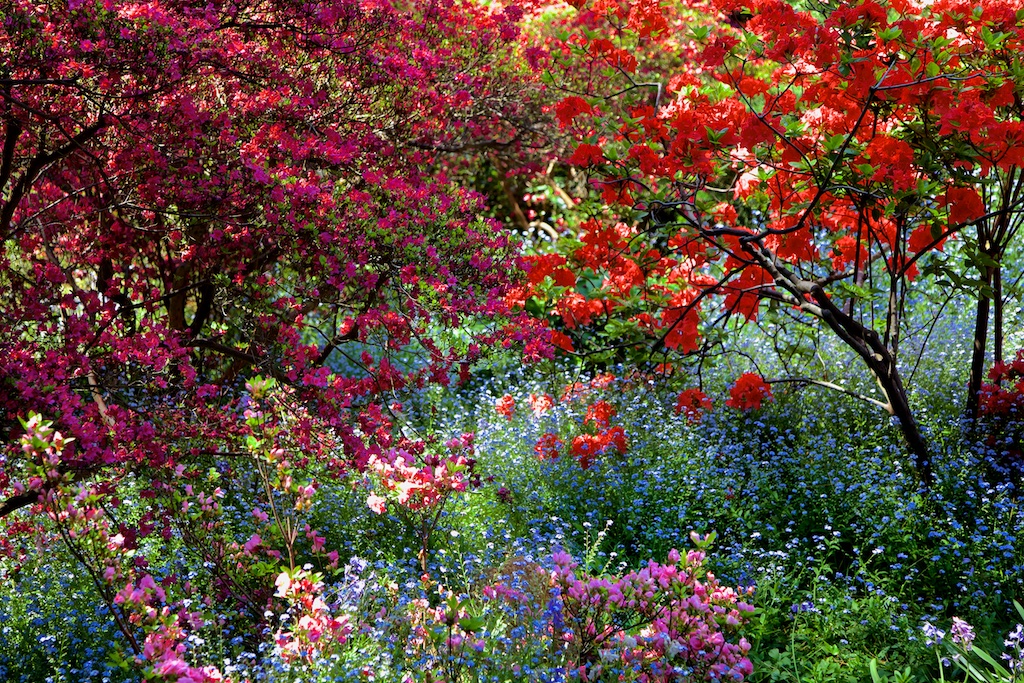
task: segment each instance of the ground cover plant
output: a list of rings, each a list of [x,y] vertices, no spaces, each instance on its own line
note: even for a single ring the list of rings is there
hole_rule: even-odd
[[[383,514],[372,510],[358,480],[322,486],[310,513],[327,544],[350,558],[333,570],[321,564],[274,587],[286,598],[293,581],[322,581],[320,603],[289,604],[262,643],[249,641],[226,620],[205,625],[188,641],[190,656],[214,658],[227,676],[257,680],[506,680],[564,680],[582,676],[606,681],[652,674],[642,666],[670,660],[643,655],[646,621],[608,608],[608,601],[645,569],[655,576],[669,566],[712,587],[735,609],[741,637],[724,640],[744,651],[752,680],[867,680],[872,666],[884,678],[910,669],[910,680],[938,680],[940,667],[926,627],[948,632],[954,615],[975,626],[977,647],[997,655],[1016,622],[1012,602],[1021,590],[1020,518],[1013,484],[995,478],[984,442],[970,446],[948,429],[949,415],[930,414],[929,429],[947,429],[938,477],[929,504],[903,460],[898,431],[883,418],[869,419],[853,398],[833,393],[776,392],[758,408],[731,408],[728,382],[709,387],[701,413],[680,408],[678,385],[662,377],[607,373],[590,376],[519,369],[454,390],[432,389],[409,397],[403,408],[412,424],[446,426],[439,439],[475,428],[474,467],[482,481],[447,499],[427,537],[426,571],[421,564],[422,522],[389,498]],[[9,575],[21,589],[9,592],[4,625],[13,647],[4,666],[13,680],[32,680],[41,674],[75,680],[127,677],[94,645],[115,633],[70,556],[61,563],[27,562]],[[583,445],[619,426],[627,443],[590,452]],[[837,439],[817,417],[823,403],[849,427]],[[675,655],[679,680],[703,679],[696,664]],[[593,618],[592,641],[577,640],[572,618]],[[938,370],[923,387],[947,401],[946,377]],[[60,624],[61,614],[73,614],[74,630]],[[595,600],[605,608],[585,611],[585,600]],[[574,635],[557,642],[560,627]],[[837,452],[849,466],[835,467]],[[944,675],[955,679],[955,664]]]
[[[842,681],[1016,680],[1021,675],[1023,357],[1020,248],[1024,10],[1008,2],[660,2],[484,3],[464,0],[0,2],[0,310],[0,679],[23,681]]]

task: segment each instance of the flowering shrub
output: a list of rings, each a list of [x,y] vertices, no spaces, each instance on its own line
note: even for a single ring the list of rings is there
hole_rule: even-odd
[[[284,599],[288,604],[287,618],[276,633],[275,641],[285,662],[302,660],[308,663],[313,661],[316,655],[332,646],[345,644],[352,629],[346,615],[334,617],[320,595],[323,588],[322,577],[305,569],[282,572],[275,582],[277,590],[274,596]]]
[[[952,424],[948,414],[910,411],[896,354],[933,338],[902,314],[923,307],[910,280],[958,267],[933,251],[952,233],[1016,221],[999,199],[1020,196],[1020,17],[1011,3],[747,3],[592,2],[542,11],[569,24],[545,49],[516,43],[523,10],[508,2],[362,0],[9,2],[0,13],[4,149],[0,172],[0,443],[0,680],[280,681],[279,664],[308,680],[501,678],[506,681],[746,679],[758,655],[740,635],[748,610],[704,565],[733,585],[776,582],[784,627],[767,590],[760,645],[807,644],[795,622],[820,624],[820,643],[910,649],[896,618],[989,609],[1020,589],[1023,572],[1018,488],[975,476],[976,452],[935,439],[936,489],[931,500],[905,475],[885,424],[850,419],[845,403],[776,413],[770,385],[750,372],[735,382],[726,405],[744,414],[708,414],[726,373],[715,365],[740,316],[766,330],[782,317],[800,316],[838,334],[873,373],[898,427],[917,435],[913,414]],[[592,186],[619,207],[579,206],[580,221],[528,217],[568,250],[523,258],[525,283],[513,281],[515,244],[465,178],[497,180],[510,202],[528,170],[519,152],[572,145],[536,182],[568,209]],[[480,399],[468,377],[485,350],[524,344],[526,358],[550,357],[552,343],[591,368],[646,352],[650,341],[662,357],[649,374],[626,369],[585,382],[500,376]],[[997,447],[1019,457],[1020,359],[996,371],[985,409]],[[384,599],[376,606],[333,599],[339,561],[370,549]],[[401,402],[451,384],[472,409],[421,413],[400,423]],[[729,544],[714,555],[668,553],[690,529],[727,528]],[[554,545],[578,552],[594,523],[616,515],[614,531],[578,564]],[[668,397],[654,382],[688,373],[702,352],[699,389]],[[562,139],[544,140],[541,98],[564,82],[575,92],[548,110]],[[738,351],[777,375],[764,347]],[[950,630],[965,649],[973,632],[958,620]],[[781,335],[774,350],[820,342]],[[520,568],[493,572],[506,556],[523,556]],[[614,340],[615,350],[593,355],[594,341]],[[958,276],[952,297],[976,281]],[[125,663],[121,675],[95,662]],[[719,319],[728,335],[706,334]]]
[[[420,543],[419,556],[421,567],[425,572],[431,536],[450,497],[479,485],[479,477],[474,476],[473,433],[464,433],[443,443],[443,452],[437,452],[424,441],[410,441],[404,438],[399,445],[369,459],[366,471],[385,494],[371,493],[366,500],[368,507],[377,514],[384,514],[390,499],[396,503],[398,512],[411,520],[416,528]]]
[[[497,220],[487,217],[482,194],[455,179],[448,165],[500,160],[519,164],[519,126],[539,118],[528,62],[515,47],[522,11],[513,5],[495,9],[473,2],[418,3],[348,0],[226,4],[177,0],[35,3],[13,0],[0,13],[4,147],[0,173],[0,305],[6,318],[0,329],[0,523],[37,538],[34,556],[58,542],[88,577],[141,672],[152,663],[143,638],[113,599],[111,573],[121,585],[159,574],[169,605],[184,599],[217,610],[233,636],[254,649],[279,601],[272,600],[274,575],[314,560],[328,569],[346,549],[332,546],[308,521],[326,483],[372,476],[395,485],[368,501],[379,510],[386,495],[420,509],[441,507],[438,498],[465,487],[470,458],[457,454],[435,463],[389,461],[398,440],[389,412],[396,393],[464,378],[484,348],[529,347],[530,358],[548,354],[548,340],[504,305],[517,246]],[[18,420],[43,413],[66,443],[22,451]],[[180,617],[174,643],[159,652],[174,653],[199,627]],[[187,675],[161,654],[161,675]],[[0,538],[0,550],[23,552]]]
[[[988,373],[989,382],[982,385],[979,399],[979,409],[981,420],[987,434],[988,444],[996,450],[996,454],[1002,465],[1011,467],[1013,475],[1019,478],[1024,438],[1024,349],[1018,351],[1014,361],[995,363]]]
[[[70,449],[74,440],[65,437],[39,415],[32,415],[23,425],[25,431],[20,440],[21,448],[34,475],[28,478],[30,489],[39,494],[41,506],[60,537],[91,578],[133,655],[133,660],[119,660],[126,669],[132,663],[145,673],[148,680],[170,683],[202,683],[221,680],[221,674],[215,666],[195,666],[186,661],[188,631],[202,626],[205,615],[188,609],[185,600],[172,604],[164,587],[147,571],[148,561],[127,562],[135,545],[120,533],[112,533],[112,524],[95,489],[81,484],[73,492],[66,487],[68,477],[56,471],[60,456]]]
[[[687,681],[692,680],[742,680],[753,671],[747,655],[750,646],[743,637],[731,643],[726,636],[735,635],[753,608],[739,599],[740,593],[720,585],[714,575],[703,569],[704,550],[689,551],[685,557],[672,550],[665,565],[650,560],[643,568],[618,576],[593,576],[582,570],[566,552],[554,555],[552,621],[555,638],[564,642],[571,665],[583,680]]]
[[[989,371],[988,378],[991,382],[983,385],[982,393],[981,408],[982,413],[993,415],[998,414],[1019,413],[1024,411],[1024,348],[1017,351],[1015,359],[1009,362],[996,362]]]
[[[613,426],[610,421],[619,413],[613,404],[603,399],[590,400],[594,391],[606,388],[615,378],[611,375],[601,375],[588,383],[574,383],[565,387],[562,393],[561,403],[568,405],[587,399],[582,425],[574,425],[573,430],[582,432],[571,437],[570,452],[577,460],[583,470],[589,469],[600,455],[613,451],[623,456],[629,449],[625,428],[618,425]],[[542,435],[535,444],[534,450],[539,460],[553,460],[558,458],[564,443],[553,431]],[[538,419],[549,413],[558,403],[549,395],[531,393],[529,399],[534,418]],[[499,402],[506,400],[504,396]]]
[[[618,575],[588,573],[564,551],[553,553],[551,569],[519,558],[498,568],[477,596],[457,595],[426,576],[421,579],[422,597],[383,609],[389,629],[408,629],[406,658],[417,663],[402,681],[460,681],[464,672],[472,679],[524,680],[528,675],[522,667],[523,661],[543,662],[547,672],[586,681],[635,681],[645,683],[708,680],[741,681],[752,672],[747,641],[738,634],[753,608],[740,599],[751,592],[725,588],[703,566],[705,552],[696,549],[684,556],[673,550],[665,564],[650,561],[637,570]],[[509,632],[520,634],[514,642],[508,639]]]
[[[413,511],[432,511],[441,505],[450,494],[465,491],[474,484],[472,455],[472,445],[473,435],[468,433],[445,443],[449,455],[437,455],[423,449],[423,444],[407,444],[409,448],[393,448],[378,456],[371,456],[366,470],[374,474],[380,485],[397,504]],[[368,507],[381,514],[388,499],[373,493],[368,500]]]

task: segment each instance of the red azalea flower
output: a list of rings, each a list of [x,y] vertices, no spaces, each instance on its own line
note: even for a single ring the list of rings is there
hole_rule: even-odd
[[[498,399],[495,404],[495,408],[498,413],[510,420],[512,420],[515,409],[515,401],[511,395],[507,394]]]
[[[675,408],[675,415],[684,414],[690,423],[696,423],[701,420],[703,413],[710,411],[712,408],[712,403],[709,397],[698,388],[693,388],[682,391],[677,398]]]
[[[730,391],[730,398],[725,404],[734,409],[746,411],[760,409],[763,401],[773,399],[770,385],[765,382],[762,377],[755,373],[745,373],[738,378]]]
[[[602,400],[588,406],[584,422],[587,423],[593,422],[598,428],[603,428],[608,426],[611,418],[616,414],[616,410],[612,405]]]
[[[539,460],[553,460],[559,458],[560,450],[564,444],[560,438],[555,434],[550,432],[542,435],[535,445],[534,450]]]

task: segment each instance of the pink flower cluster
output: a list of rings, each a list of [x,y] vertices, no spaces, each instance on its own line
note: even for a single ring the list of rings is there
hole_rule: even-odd
[[[198,628],[203,622],[199,614],[186,611],[174,612],[167,606],[157,607],[166,600],[165,592],[148,573],[136,583],[129,582],[115,595],[114,602],[129,618],[131,624],[142,629],[146,635],[137,661],[147,671],[146,680],[170,683],[210,683],[223,680],[222,675],[214,666],[194,667],[185,660],[187,649],[185,643],[187,635],[186,627]]]
[[[558,604],[548,608],[558,612],[552,619],[555,638],[565,643],[581,680],[597,680],[613,662],[637,673],[636,680],[643,682],[697,680],[742,680],[752,673],[752,665],[747,656],[750,646],[746,639],[731,640],[753,610],[752,606],[740,601],[740,593],[719,583],[713,574],[702,569],[705,554],[702,550],[691,551],[684,557],[672,550],[665,565],[651,561],[643,568],[618,577],[589,575],[565,552],[555,553],[551,581],[558,594]]]
[[[397,503],[412,510],[428,510],[438,507],[451,493],[465,491],[473,482],[474,462],[471,458],[473,435],[468,433],[459,438],[451,440],[446,445],[451,455],[445,456],[426,456],[421,465],[409,451],[402,449],[392,449],[382,456],[371,456],[367,469],[378,477],[381,485],[387,491],[396,494]],[[377,494],[371,494],[366,502],[372,510],[380,514],[386,509],[388,498]]]
[[[294,572],[282,572],[277,578],[275,584],[277,588],[276,597],[283,598],[290,603],[289,618],[277,632],[275,639],[284,659],[288,661],[303,660],[309,662],[331,644],[344,645],[352,629],[346,616],[334,617],[320,595],[323,585],[318,575],[300,569]]]

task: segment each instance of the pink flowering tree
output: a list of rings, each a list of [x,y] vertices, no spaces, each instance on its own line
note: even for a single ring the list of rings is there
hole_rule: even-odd
[[[512,245],[496,224],[481,218],[481,198],[455,184],[449,170],[480,150],[513,158],[533,109],[526,91],[529,73],[514,50],[519,12],[460,2],[393,3],[386,0],[249,3],[111,0],[31,3],[13,0],[0,21],[0,240],[0,427],[6,444],[0,458],[0,516],[7,531],[61,536],[70,548],[108,548],[112,556],[79,555],[108,603],[123,595],[123,632],[131,655],[160,675],[187,677],[177,635],[195,625],[175,602],[200,587],[176,582],[154,590],[140,546],[180,538],[209,570],[205,587],[257,625],[268,606],[298,605],[312,623],[333,623],[293,588],[317,582],[294,573],[306,558],[338,562],[304,516],[323,480],[385,461],[392,446],[392,422],[382,395],[428,382],[445,382],[488,343],[535,339],[528,322],[506,325],[506,267]],[[224,521],[223,499],[252,504],[251,525],[243,531]],[[440,334],[480,315],[492,321],[473,341]],[[295,580],[274,596],[273,580],[282,565]],[[115,524],[111,516],[130,495],[134,509]],[[239,498],[237,477],[257,483],[254,494]],[[420,361],[399,363],[398,352],[414,353]],[[102,535],[86,545],[81,534]]]

